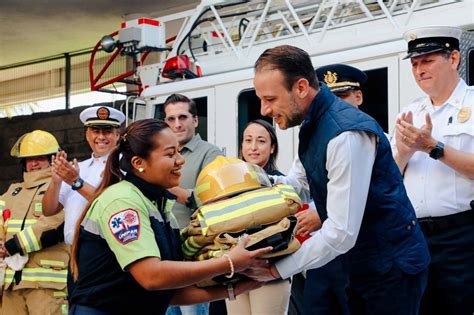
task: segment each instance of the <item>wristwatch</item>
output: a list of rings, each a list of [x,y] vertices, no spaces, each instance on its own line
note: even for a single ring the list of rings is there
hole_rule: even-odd
[[[76,191],[82,188],[84,184],[83,178],[82,180],[79,176],[77,179],[73,181],[71,186],[72,190]]]
[[[234,284],[230,283],[226,285],[228,286],[227,287],[228,299],[231,301],[235,300],[236,298],[233,285]]]
[[[193,191],[191,191],[191,193],[189,197],[187,199],[185,203],[185,206],[190,209],[194,210],[197,209],[197,205],[195,200]]]
[[[438,141],[435,147],[430,151],[429,156],[434,159],[437,160],[442,157],[444,156],[444,145],[442,142]]]

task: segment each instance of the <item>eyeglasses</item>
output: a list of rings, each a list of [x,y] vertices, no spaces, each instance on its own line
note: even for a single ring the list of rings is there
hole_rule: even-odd
[[[169,116],[164,119],[166,123],[174,123],[177,119],[179,122],[183,122],[192,117],[191,115],[182,114],[176,117],[174,116]]]

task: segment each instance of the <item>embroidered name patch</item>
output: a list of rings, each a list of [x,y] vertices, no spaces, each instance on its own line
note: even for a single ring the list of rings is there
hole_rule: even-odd
[[[140,221],[139,216],[137,211],[133,209],[127,209],[119,212],[115,214],[110,218],[109,223],[109,227],[115,238],[122,244],[126,244],[135,240],[139,239],[140,229]]]

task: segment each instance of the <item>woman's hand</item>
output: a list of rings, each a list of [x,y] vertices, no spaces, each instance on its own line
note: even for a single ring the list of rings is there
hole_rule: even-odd
[[[264,254],[271,252],[272,247],[267,247],[259,249],[253,251],[249,251],[245,248],[249,241],[248,237],[246,237],[241,239],[237,246],[234,247],[228,254],[233,264],[235,274],[244,270],[252,267],[256,267],[268,264],[265,259],[260,259],[259,257]]]

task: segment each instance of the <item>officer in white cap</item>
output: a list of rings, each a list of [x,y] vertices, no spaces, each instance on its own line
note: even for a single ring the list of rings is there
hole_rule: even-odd
[[[102,180],[102,176],[109,153],[115,148],[120,136],[120,127],[125,119],[125,115],[120,111],[110,107],[104,106],[94,106],[81,111],[80,118],[86,128],[85,135],[92,152],[91,158],[78,163],[76,159],[68,160],[67,153],[62,151],[55,156],[52,160],[53,174],[52,181],[43,199],[43,213],[48,216],[56,214],[64,208],[65,212],[65,226],[64,230],[66,243],[71,244],[74,236],[75,225],[79,216],[93,196],[96,189],[100,184]]]
[[[432,259],[429,268],[428,282],[421,305],[421,314],[474,314],[474,211],[469,203],[474,199],[474,119],[472,114],[474,107],[474,87],[467,86],[464,80],[458,76],[457,69],[461,61],[459,42],[462,32],[460,28],[435,26],[419,28],[407,32],[403,35],[408,42],[408,53],[406,57],[411,61],[413,75],[418,85],[426,94],[408,105],[397,118],[395,133],[391,143],[394,157],[404,177],[405,186],[430,249]]]

